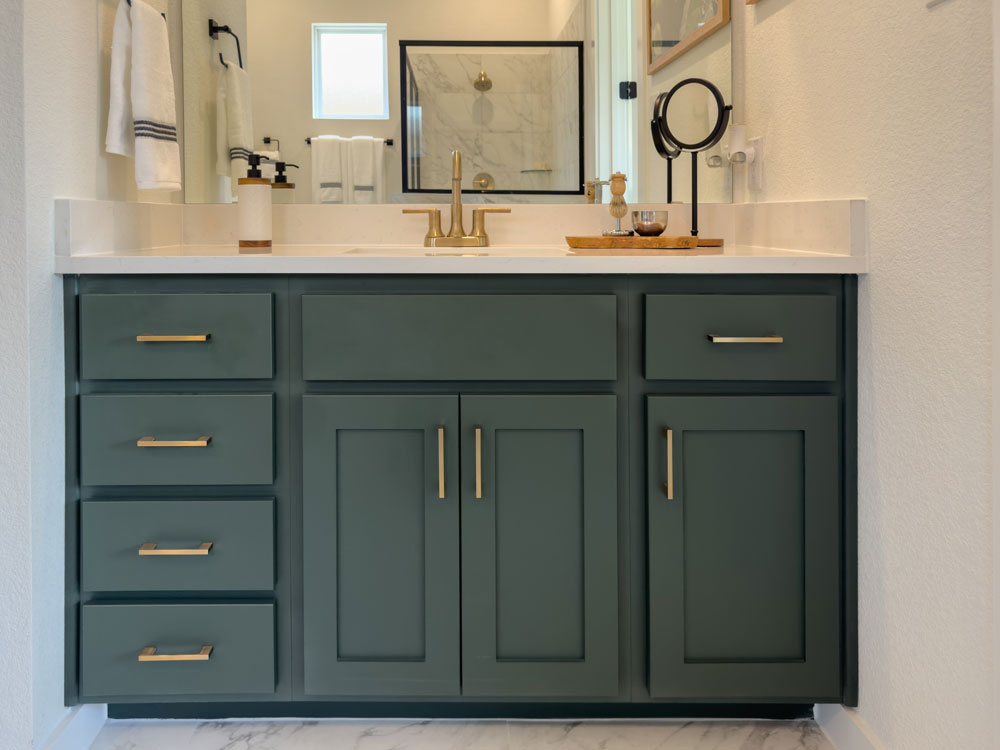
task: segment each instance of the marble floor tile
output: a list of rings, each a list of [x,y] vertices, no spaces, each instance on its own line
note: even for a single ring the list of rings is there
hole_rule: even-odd
[[[366,721],[338,720],[286,721],[151,722],[110,721],[92,745],[92,750],[550,750],[753,750],[834,750],[813,722],[669,721],[607,721],[585,722],[538,721]]]
[[[91,746],[91,750],[178,750],[187,748],[191,739],[200,723],[196,721],[108,721]]]

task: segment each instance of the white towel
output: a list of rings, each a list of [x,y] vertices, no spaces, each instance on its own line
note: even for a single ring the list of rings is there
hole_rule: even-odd
[[[361,204],[379,204],[385,202],[384,156],[384,139],[367,136],[355,136],[350,141],[351,154],[350,159],[351,166],[353,202]]]
[[[349,202],[349,185],[345,185],[345,181],[349,181],[350,172],[347,163],[349,158],[348,141],[337,136],[315,136],[311,138],[312,178],[313,203],[339,204]]]
[[[134,135],[131,106],[131,84],[132,28],[127,0],[120,0],[115,17],[111,50],[110,97],[108,124],[106,138],[106,149],[108,153],[130,157],[134,156]]]
[[[253,151],[254,140],[253,131],[251,86],[249,74],[235,62],[227,60],[226,65],[219,75],[217,90],[217,135],[217,174],[231,177],[234,188],[238,179],[246,176],[248,168],[248,158]]]
[[[180,154],[177,137],[176,103],[167,25],[162,15],[143,0],[134,0],[130,10],[127,0],[121,0],[116,15],[112,46],[111,91],[106,147],[109,153],[135,157],[135,177],[139,190],[181,191]]]

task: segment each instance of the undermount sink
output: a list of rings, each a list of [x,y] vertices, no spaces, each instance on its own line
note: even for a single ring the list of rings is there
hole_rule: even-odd
[[[439,257],[517,257],[562,256],[567,255],[568,251],[565,247],[551,246],[495,246],[479,248],[433,248],[410,246],[377,245],[357,247],[344,251],[342,255],[369,256]]]

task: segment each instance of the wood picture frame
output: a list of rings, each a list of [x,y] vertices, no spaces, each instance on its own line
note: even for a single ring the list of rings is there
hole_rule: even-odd
[[[730,22],[731,12],[731,0],[719,0],[719,7],[716,15],[697,30],[680,40],[673,46],[658,56],[653,57],[653,47],[652,30],[653,26],[652,11],[652,0],[646,0],[645,7],[646,14],[645,25],[647,68],[647,72],[650,76],[681,56]]]

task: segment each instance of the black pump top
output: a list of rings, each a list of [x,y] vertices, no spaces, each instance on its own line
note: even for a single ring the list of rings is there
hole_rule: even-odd
[[[275,162],[276,174],[274,181],[275,184],[288,184],[288,178],[284,171],[289,167],[299,168],[299,165],[282,161]]]
[[[270,161],[269,157],[263,156],[259,154],[253,153],[248,158],[249,166],[247,176],[247,178],[262,178],[262,173],[259,167],[260,167],[261,160]]]

